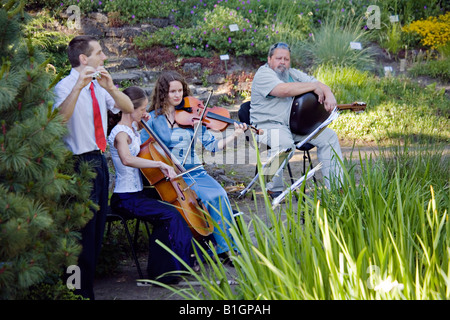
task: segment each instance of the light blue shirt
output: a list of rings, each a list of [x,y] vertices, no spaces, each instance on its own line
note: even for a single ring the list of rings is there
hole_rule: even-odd
[[[194,128],[169,128],[166,119],[163,115],[156,117],[155,114],[155,110],[149,113],[151,117],[148,121],[147,124],[158,136],[180,163],[183,162],[194,134]],[[205,148],[207,150],[211,152],[216,152],[218,142],[212,134],[203,126],[198,133],[198,137]],[[190,154],[185,163],[185,168],[188,169],[195,165],[201,164],[201,162],[195,151],[195,141],[190,150]],[[149,135],[144,127],[141,132],[141,141],[143,143],[149,139]]]
[[[270,68],[268,64],[265,64],[258,69],[252,82],[250,116],[250,120],[253,125],[259,125],[269,123],[279,123],[284,125],[288,125],[292,104],[294,97],[287,97],[283,98],[271,96],[270,92],[278,85],[285,82],[279,78],[276,72]],[[318,81],[313,77],[308,75],[296,69],[289,68],[290,82],[313,82]]]

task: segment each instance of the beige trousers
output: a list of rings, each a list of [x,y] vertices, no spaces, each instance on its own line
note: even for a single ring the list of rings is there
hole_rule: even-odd
[[[337,135],[331,128],[325,128],[320,134],[308,142],[317,147],[317,155],[318,159],[322,164],[322,172],[324,179],[324,184],[330,189],[331,181],[342,182],[343,172],[341,165],[337,157],[343,159],[342,154]],[[290,148],[295,151],[295,144],[306,138],[306,136],[302,136],[292,133],[287,126],[280,124],[270,124],[270,126],[259,125],[258,129],[264,129],[264,134],[258,136],[258,143],[265,144],[270,147],[269,151],[269,156],[275,154],[280,150]],[[283,174],[273,177],[272,181],[268,182],[266,188],[272,191],[281,191],[286,188],[283,181]]]

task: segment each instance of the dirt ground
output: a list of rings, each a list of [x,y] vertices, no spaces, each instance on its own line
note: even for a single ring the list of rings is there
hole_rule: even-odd
[[[120,263],[120,265],[116,273],[110,276],[102,278],[96,280],[95,289],[96,300],[167,300],[180,299],[180,297],[173,295],[169,290],[155,286],[147,285],[141,286],[136,280],[139,276],[133,260],[128,258]],[[217,164],[217,159],[215,164],[211,164],[210,160],[206,160],[210,165],[206,166],[211,175],[215,176],[218,181],[221,181],[225,188],[230,190],[228,187],[232,185],[243,186],[248,184],[254,176],[256,160],[252,159],[247,159],[243,163],[236,159],[230,164],[228,163]],[[237,209],[244,213],[244,220],[248,219],[247,213],[251,212],[260,215],[264,215],[265,211],[264,200],[259,185],[255,185],[256,198],[252,200],[251,193],[241,198],[236,197],[240,192],[229,192],[229,197],[234,209]],[[363,155],[377,154],[377,150],[376,146],[364,145],[357,146],[353,148],[350,143],[342,142],[342,150],[344,158],[349,159],[358,166],[359,160],[359,152]],[[290,162],[294,178],[297,179],[301,176],[303,165],[303,153],[297,150]],[[311,153],[312,162],[314,167],[318,163],[315,148]],[[142,269],[145,270],[146,262],[146,255],[142,255],[140,259]],[[321,176],[320,171],[316,176],[320,182]],[[233,268],[228,267],[229,272],[233,272]],[[287,169],[284,178],[288,179]],[[263,164],[264,161],[263,152],[262,158]]]

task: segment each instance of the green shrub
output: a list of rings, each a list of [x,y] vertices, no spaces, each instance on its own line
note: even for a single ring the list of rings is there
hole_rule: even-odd
[[[31,287],[28,294],[23,298],[26,300],[53,300],[89,300],[84,298],[80,295],[74,294],[73,290],[68,289],[66,285],[60,280],[52,279],[45,279],[47,280]]]
[[[450,58],[444,59],[432,60],[415,64],[408,70],[409,74],[415,77],[418,76],[429,76],[438,79],[443,82],[450,82]]]
[[[404,48],[404,44],[402,40],[402,35],[401,26],[398,24],[391,24],[388,28],[388,32],[385,33],[385,36],[380,38],[380,44],[382,48],[386,49],[389,53],[394,55],[394,57],[396,56],[399,51],[403,48]]]
[[[366,112],[358,114],[348,111],[342,112],[339,118],[330,125],[339,135],[344,136],[348,139],[358,139],[366,141],[382,141],[386,143],[402,140],[408,137],[414,137],[416,141],[441,142],[448,142],[450,135],[449,127],[450,101],[443,90],[437,90],[432,86],[423,88],[416,83],[404,78],[385,77],[378,78],[368,72],[349,67],[341,68],[325,65],[316,69],[314,74],[317,79],[330,86],[336,97],[339,105],[358,101],[367,102]]]
[[[45,71],[48,63],[30,38],[24,38],[22,33],[24,20],[21,4],[10,1],[0,8],[0,54],[2,58],[0,72],[0,116],[2,129],[0,133],[1,148],[0,153],[0,299],[21,299],[31,286],[39,284],[49,275],[61,276],[65,266],[74,265],[81,250],[79,230],[87,223],[92,216],[91,208],[98,207],[89,198],[92,187],[91,179],[95,176],[88,163],[81,164],[79,173],[74,172],[74,159],[63,143],[66,127],[57,111],[53,112],[52,75]]]
[[[59,31],[53,26],[58,24],[57,20],[54,17],[50,16],[48,10],[42,10],[31,17],[29,22],[23,27],[24,36],[31,39],[32,44],[41,50],[51,65],[53,65],[58,72],[65,70],[65,74],[69,72],[71,68],[67,58],[67,46],[74,35],[67,34]]]
[[[138,37],[133,41],[138,48],[148,48],[159,45],[167,46],[175,50],[179,55],[186,56],[208,56],[215,52],[220,54],[249,55],[254,55],[260,57],[265,57],[269,46],[273,43],[278,41],[289,30],[282,28],[276,29],[275,25],[262,27],[243,17],[239,11],[232,9],[228,9],[218,5],[213,11],[206,11],[203,19],[198,25],[188,28],[181,28],[177,26],[171,26],[161,29],[154,33],[145,35],[144,37]],[[231,32],[229,26],[233,24],[238,25],[239,31]]]
[[[103,10],[106,12],[116,12],[120,13],[119,18],[121,20],[128,23],[141,23],[146,21],[151,18],[167,17],[171,12],[171,6],[167,4],[167,1],[159,1],[137,0],[115,0],[111,1],[105,0]]]
[[[231,224],[230,231],[241,254],[233,255],[234,273],[227,272],[226,268],[207,256],[205,261],[198,258],[201,271],[197,273],[190,268],[188,274],[201,285],[179,288],[165,286],[184,299],[253,300],[406,300],[432,299],[445,300],[450,298],[448,287],[450,252],[450,227],[448,223],[448,187],[443,180],[449,175],[448,161],[442,160],[443,151],[440,147],[430,151],[411,153],[406,146],[396,150],[387,150],[388,159],[359,158],[360,172],[356,173],[356,166],[345,162],[345,180],[343,192],[323,189],[306,195],[300,190],[300,198],[305,195],[305,201],[295,201],[289,194],[285,201],[285,206],[273,208],[267,195],[264,196],[266,217],[250,212],[248,223],[239,218],[238,224]],[[436,175],[428,174],[435,169]]]
[[[323,23],[321,27],[311,34],[310,40],[305,42],[299,43],[293,45],[293,57],[297,59],[302,59],[301,63],[316,66],[326,64],[345,67],[355,67],[362,70],[371,70],[374,66],[373,53],[367,43],[365,36],[365,32],[362,28],[362,20],[350,20],[341,26],[338,18],[333,18]],[[351,49],[350,42],[360,42],[362,46],[362,50]]]

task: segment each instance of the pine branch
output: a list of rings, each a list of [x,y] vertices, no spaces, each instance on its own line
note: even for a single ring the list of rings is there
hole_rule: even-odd
[[[26,3],[25,1],[21,0],[16,8],[11,11],[9,10],[13,7],[12,6],[7,9],[8,13],[8,18],[11,18],[15,16],[20,12],[23,12],[23,9]],[[9,5],[12,1],[13,5],[16,1],[13,1],[13,0],[8,3]]]

